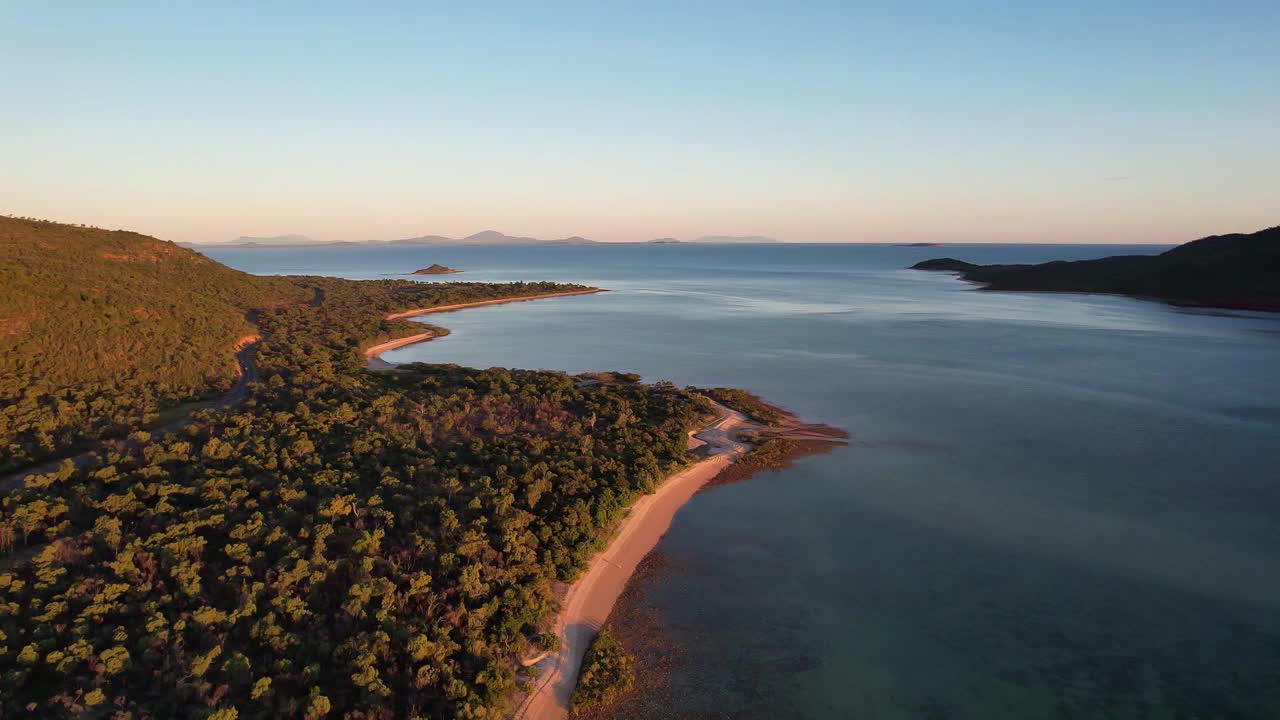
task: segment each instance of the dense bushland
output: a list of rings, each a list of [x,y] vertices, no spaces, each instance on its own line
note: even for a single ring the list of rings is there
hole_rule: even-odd
[[[160,410],[176,403],[226,391],[236,378],[235,343],[258,332],[250,320],[251,310],[301,302],[311,297],[308,291],[285,279],[256,277],[231,269],[175,244],[131,233],[0,216],[0,472],[60,454],[84,440],[123,434],[155,417]]]
[[[386,313],[419,307],[571,289],[551,284],[364,282],[319,278],[271,279],[293,303],[265,303],[257,309],[259,382],[250,384],[245,401],[226,411],[203,410],[171,434],[134,430],[127,441],[108,441],[86,466],[35,477],[0,500],[0,717],[231,717],[495,718],[515,688],[517,658],[538,642],[553,605],[551,583],[572,580],[633,500],[686,460],[686,433],[709,413],[704,400],[671,386],[584,383],[561,373],[413,364],[391,373],[364,371],[362,350],[373,342],[421,331],[421,324],[384,320]]]

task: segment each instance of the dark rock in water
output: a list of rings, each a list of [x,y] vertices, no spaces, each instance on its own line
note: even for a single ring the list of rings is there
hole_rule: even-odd
[[[438,264],[433,264],[426,268],[422,268],[417,270],[412,273],[414,275],[427,275],[450,274],[459,273],[463,271]]]
[[[950,271],[961,272],[972,269],[977,268],[982,266],[951,258],[939,258],[924,261],[917,263],[910,268],[912,269],[934,271]]]
[[[1174,304],[1251,310],[1280,311],[1280,226],[1253,233],[1213,236],[1190,242],[1155,256],[1115,256],[1092,260],[1069,262],[1058,261],[1032,265],[977,265],[949,258],[918,262],[912,269],[958,271],[964,279],[985,284],[986,290],[1080,292],[1130,295],[1163,300]]]

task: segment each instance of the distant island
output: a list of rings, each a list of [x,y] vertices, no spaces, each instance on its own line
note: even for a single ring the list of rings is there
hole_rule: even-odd
[[[317,244],[315,240],[307,236],[299,234],[289,234],[267,237],[240,236],[229,245],[260,246],[288,246]]]
[[[931,248],[932,247],[944,247],[944,243],[926,242],[919,242],[917,243],[905,243],[896,245],[900,247]]]
[[[577,235],[547,240],[524,236],[512,236],[493,230],[486,230],[461,238],[454,238],[438,235],[426,235],[389,240],[335,241],[318,241],[300,233],[265,237],[241,236],[232,241],[203,243],[181,242],[175,244],[188,249],[235,248],[239,249],[343,247],[460,246],[573,246],[700,243],[705,244],[744,244],[781,243],[778,239],[762,236],[706,235],[689,242],[669,237],[639,242],[614,242],[604,243]]]
[[[463,271],[438,264],[432,264],[431,266],[413,271],[411,275],[437,275],[461,273]]]
[[[585,237],[577,236],[548,240],[519,236],[512,236],[493,230],[486,230],[461,238],[453,238],[436,235],[427,235],[391,240],[337,241],[316,241],[304,235],[293,234],[270,237],[256,237],[242,236],[231,242],[197,243],[184,242],[177,245],[191,249],[224,248],[368,247],[395,246],[554,246],[593,245],[598,243]]]
[[[911,269],[958,272],[963,279],[983,284],[985,290],[1071,292],[1118,294],[1157,299],[1180,305],[1280,312],[1280,225],[1254,233],[1212,236],[1189,242],[1155,256],[1115,256],[1092,260],[1068,262],[1060,261],[1031,265],[979,265],[952,258],[932,259],[913,265]]]
[[[743,236],[721,235],[706,235],[698,238],[692,242],[707,244],[755,244],[780,243],[781,241],[775,238],[763,236]]]

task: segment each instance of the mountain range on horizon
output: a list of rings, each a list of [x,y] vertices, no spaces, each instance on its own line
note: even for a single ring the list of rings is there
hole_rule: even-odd
[[[181,242],[176,244],[189,248],[212,247],[264,247],[271,248],[351,246],[436,246],[459,245],[486,246],[573,246],[607,244],[637,244],[633,243],[606,243],[578,236],[547,240],[524,236],[511,236],[495,230],[485,230],[462,238],[454,238],[438,235],[426,235],[389,240],[339,241],[320,241],[301,234],[288,234],[268,237],[242,236],[231,241],[199,243]],[[649,244],[696,243],[712,244],[753,243],[780,243],[778,239],[762,236],[705,235],[690,241],[683,241],[672,238],[661,238],[645,242]]]

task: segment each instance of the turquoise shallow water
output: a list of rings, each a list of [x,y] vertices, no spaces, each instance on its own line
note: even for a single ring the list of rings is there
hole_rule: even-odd
[[[542,248],[210,250],[213,258],[252,272],[378,277],[438,262],[468,271],[449,280],[563,280],[602,285],[607,294],[474,309],[429,319],[454,331],[447,339],[390,352],[386,359],[582,370],[631,369],[651,380],[743,386],[810,419],[841,426],[854,437],[850,446],[781,471],[700,494],[681,510],[659,547],[673,561],[670,577],[644,591],[685,647],[672,715],[779,718],[1047,718],[1280,717],[1280,316],[1184,310],[1121,297],[981,293],[949,276],[903,270],[916,260],[945,255],[978,262],[1027,262],[1161,249],[1066,246],[955,246],[944,248],[789,245]]]

